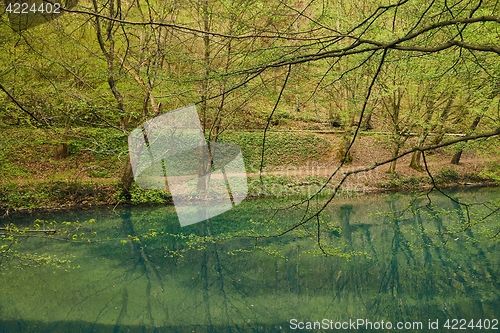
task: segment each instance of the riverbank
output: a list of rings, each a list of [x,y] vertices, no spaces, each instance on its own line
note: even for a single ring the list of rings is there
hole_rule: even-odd
[[[121,193],[121,187],[118,180],[94,181],[62,182],[13,183],[0,185],[0,217],[20,212],[46,210],[83,209],[102,206],[172,204],[171,196],[165,191],[143,189],[134,185],[131,192],[130,200],[125,199]],[[304,197],[312,195],[322,188],[321,196],[326,197],[333,194],[342,176],[342,172],[326,185],[327,177],[321,176],[301,175],[296,170],[292,171],[288,170],[283,172],[275,171],[263,174],[262,179],[256,174],[250,174],[248,178],[249,191],[248,199],[260,197]],[[433,187],[432,180],[427,176],[421,174],[417,175],[388,174],[375,170],[370,173],[356,175],[346,180],[339,188],[336,195],[343,198],[366,195],[376,193],[398,191],[424,191]],[[448,168],[433,176],[435,183],[439,188],[499,186],[497,182],[474,174],[461,172],[454,172]]]
[[[67,154],[61,157],[62,140],[58,132],[40,131],[36,129],[12,129],[3,131],[0,138],[10,150],[3,150],[0,154],[2,173],[0,181],[0,216],[26,210],[79,208],[101,206],[114,206],[122,204],[158,204],[171,203],[171,196],[164,191],[142,189],[136,186],[132,188],[130,199],[124,198],[119,181],[123,172],[127,157],[126,137],[122,134],[114,134],[94,129],[80,129],[66,135]],[[454,149],[439,149],[426,156],[428,171],[417,171],[409,167],[410,155],[399,159],[395,173],[387,173],[389,165],[382,165],[372,170],[351,174],[343,181],[344,174],[367,168],[390,157],[390,149],[385,138],[365,133],[357,138],[352,150],[353,160],[338,171],[322,191],[324,196],[331,195],[341,180],[343,185],[337,191],[338,196],[354,196],[385,191],[409,191],[424,190],[433,186],[433,182],[440,187],[495,186],[500,174],[500,164],[497,151],[490,147],[489,151],[482,150],[472,144],[464,151],[460,165],[450,164]],[[262,142],[262,132],[229,132],[221,138],[241,146],[248,174],[249,197],[310,195],[318,191],[338,167],[337,153],[341,138],[336,134],[307,133],[270,133],[266,142],[262,180],[259,174]]]

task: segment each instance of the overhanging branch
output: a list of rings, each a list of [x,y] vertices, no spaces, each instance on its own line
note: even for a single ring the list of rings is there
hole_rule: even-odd
[[[42,123],[34,114],[29,111],[18,102],[2,84],[0,84],[0,88],[21,110],[27,114],[38,123]]]

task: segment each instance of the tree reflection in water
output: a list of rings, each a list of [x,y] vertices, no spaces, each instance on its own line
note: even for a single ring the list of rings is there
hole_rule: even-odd
[[[72,264],[82,267],[66,271],[47,267],[2,270],[0,307],[1,311],[0,331],[17,332],[57,332],[80,331],[133,332],[288,332],[292,318],[302,321],[347,321],[361,318],[373,321],[398,322],[420,321],[424,324],[437,319],[442,323],[451,318],[476,319],[492,319],[500,313],[499,254],[498,238],[491,237],[498,228],[499,220],[480,220],[479,224],[464,228],[469,222],[462,207],[444,199],[434,200],[430,206],[425,198],[396,194],[340,201],[322,215],[321,240],[328,251],[338,255],[325,257],[318,248],[316,226],[304,226],[277,238],[249,236],[279,233],[301,213],[288,210],[277,215],[272,222],[265,219],[272,215],[267,208],[270,200],[245,201],[239,208],[206,222],[184,228],[179,228],[172,208],[126,208],[115,213],[98,211],[99,239],[88,244],[34,238],[19,245],[19,250],[64,253],[76,256]],[[456,194],[472,200],[477,196],[498,198],[498,191]],[[50,218],[64,220],[64,215]]]

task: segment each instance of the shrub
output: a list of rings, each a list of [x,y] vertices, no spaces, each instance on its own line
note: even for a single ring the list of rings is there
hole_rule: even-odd
[[[454,168],[450,166],[448,166],[441,168],[439,171],[439,178],[444,181],[454,181],[458,180],[459,176],[458,173],[455,168]]]

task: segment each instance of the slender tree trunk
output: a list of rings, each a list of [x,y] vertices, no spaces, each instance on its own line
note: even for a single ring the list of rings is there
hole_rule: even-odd
[[[395,90],[391,99],[388,103],[384,103],[385,107],[391,115],[392,120],[394,129],[392,140],[395,145],[393,149],[392,157],[394,158],[398,156],[400,150],[403,146],[407,139],[407,136],[404,136],[403,130],[400,127],[400,122],[399,117],[401,108],[401,104],[403,92],[399,87],[396,92]],[[391,173],[395,173],[397,164],[397,159],[391,162],[388,172]]]
[[[96,35],[99,46],[107,61],[108,75],[108,84],[117,103],[117,108],[120,113],[120,127],[125,133],[126,129],[124,103],[124,99],[118,89],[114,75],[115,54],[113,32],[114,25],[112,21],[109,21],[106,29],[106,40],[108,41],[108,45],[106,45],[101,28],[101,21],[99,17],[96,17]],[[130,191],[133,181],[133,174],[130,160],[128,160],[123,174],[121,180],[122,192],[129,201],[130,199]],[[109,17],[115,17],[115,4],[114,0],[110,0],[108,4],[109,6]],[[94,12],[99,12],[97,0],[93,0]]]
[[[210,35],[206,33],[203,35],[204,57],[204,66],[205,68],[204,77],[202,81],[201,109],[202,117],[203,134],[205,134],[207,127],[207,112],[208,107],[207,102],[209,82],[210,66]],[[199,157],[198,179],[197,188],[200,193],[205,193],[208,185],[206,177],[203,177],[212,165],[207,161],[206,151],[203,146],[200,150]],[[208,4],[208,0],[202,0],[202,15],[204,30],[206,31],[210,31],[210,18]]]
[[[128,65],[125,61],[121,56],[117,55],[117,57],[121,60],[124,67],[133,77],[136,82],[143,88],[145,96],[144,95],[143,107],[145,115],[146,117],[147,113],[147,104],[148,100],[151,107],[152,113],[156,116],[160,114],[160,103],[157,102],[154,96],[152,91],[153,87],[147,85],[141,77],[139,73],[132,66]]]
[[[461,148],[460,150],[456,152],[453,156],[451,160],[451,164],[457,165],[461,162],[460,161],[463,151]]]
[[[421,148],[424,144],[429,134],[432,129],[427,126],[427,125],[431,120],[433,114],[433,110],[432,106],[426,108],[426,114],[425,118],[421,127],[421,132],[417,141],[416,146],[417,148]],[[424,171],[420,163],[422,154],[421,151],[415,151],[412,155],[411,161],[409,166],[414,169],[418,171]]]
[[[412,155],[411,161],[409,166],[413,169],[419,171],[423,171],[423,169],[421,165],[421,151],[415,151]]]
[[[352,100],[354,97],[354,92],[348,89],[345,89],[345,94],[347,102],[347,105],[343,104],[344,111],[342,117],[342,125],[344,129],[344,132],[337,155],[338,160],[347,164],[351,163],[353,160],[353,156],[350,150],[348,151],[350,145],[353,132],[352,127],[356,124],[355,119],[355,115],[352,111],[356,107]]]

